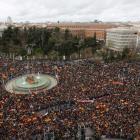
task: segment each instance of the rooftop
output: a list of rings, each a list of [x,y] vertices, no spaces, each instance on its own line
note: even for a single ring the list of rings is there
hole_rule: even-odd
[[[124,33],[131,32],[136,32],[137,34],[138,30],[132,28],[120,27],[118,28],[107,29],[107,31],[114,32],[124,32],[122,33],[126,32]]]

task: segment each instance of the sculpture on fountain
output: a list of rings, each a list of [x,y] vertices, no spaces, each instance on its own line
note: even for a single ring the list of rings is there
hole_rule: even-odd
[[[30,84],[37,84],[38,82],[39,81],[35,78],[36,77],[32,75],[28,75],[26,78],[26,82],[28,82]]]

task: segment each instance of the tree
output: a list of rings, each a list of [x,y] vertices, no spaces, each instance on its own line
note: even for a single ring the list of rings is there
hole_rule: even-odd
[[[43,56],[44,54],[43,50],[40,48],[34,48],[33,53],[35,56]]]
[[[124,59],[128,58],[130,51],[130,49],[126,47],[126,48],[123,49],[122,54],[122,59]]]
[[[58,27],[57,26],[54,30],[55,33],[60,33],[60,28]]]
[[[108,60],[112,62],[115,58],[114,56],[114,52],[113,51],[109,51],[109,55]]]
[[[95,47],[96,45],[96,34],[95,32],[93,37],[89,37],[85,39],[85,42],[86,46],[91,47]]]
[[[0,50],[3,52],[7,53],[11,53],[11,52],[18,55],[23,55],[23,56],[27,54],[26,50],[28,47],[32,49],[34,55],[43,55],[45,54],[49,55],[49,53],[56,52],[58,56],[63,57],[65,54],[65,56],[68,60],[72,54],[77,52],[80,53],[80,51],[86,49],[87,47],[91,47],[95,48],[97,47],[94,47],[96,43],[96,34],[93,35],[95,36],[90,38],[84,39],[83,38],[81,42],[81,39],[72,35],[70,31],[67,28],[65,31],[59,30],[61,29],[57,27],[53,29],[42,28],[38,28],[34,26],[35,27],[25,28],[22,31],[20,28],[14,27],[8,27],[4,32],[2,38],[0,38]]]
[[[27,54],[27,53],[26,49],[22,48],[21,47],[19,54],[22,56],[26,56]]]
[[[48,58],[50,59],[57,60],[58,58],[58,52],[53,50],[48,54]]]
[[[70,32],[67,28],[64,33],[64,39],[67,40],[71,37],[71,36]]]
[[[95,31],[93,39],[94,45],[96,45],[97,38],[96,37],[96,33]]]

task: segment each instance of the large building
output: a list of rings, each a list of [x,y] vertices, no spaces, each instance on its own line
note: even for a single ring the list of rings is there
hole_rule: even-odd
[[[106,46],[110,49],[116,51],[123,51],[124,47],[125,48],[133,49],[133,50],[138,48],[139,47],[138,42],[138,30],[137,30],[130,28],[112,28],[114,29],[109,29],[107,30],[106,41]]]
[[[118,27],[118,25],[107,23],[50,23],[52,24],[47,24],[48,29],[49,28],[53,28],[58,27],[63,30],[68,29],[70,30],[73,35],[84,38],[89,37],[93,37],[96,32],[96,36],[98,40],[104,40],[105,42],[106,36],[106,29],[108,29]]]
[[[139,53],[140,51],[140,24],[136,24],[138,25],[133,25],[133,29],[137,30],[138,32],[138,46],[137,44]]]

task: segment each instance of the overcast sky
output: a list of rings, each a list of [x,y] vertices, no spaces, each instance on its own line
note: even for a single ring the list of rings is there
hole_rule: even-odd
[[[5,21],[8,16],[12,17],[13,20],[18,22],[23,21],[39,22],[54,21],[93,21],[96,19],[104,21],[140,21],[140,0],[0,0],[0,21]]]

